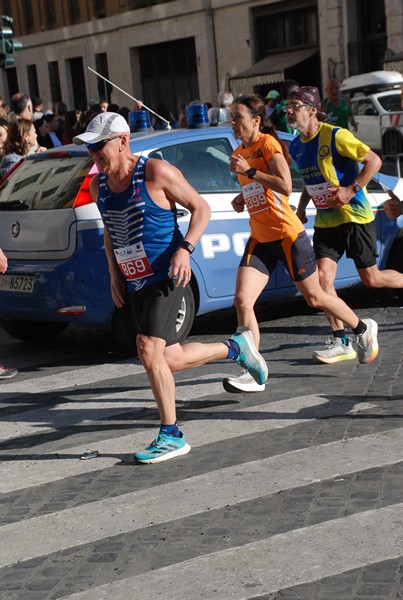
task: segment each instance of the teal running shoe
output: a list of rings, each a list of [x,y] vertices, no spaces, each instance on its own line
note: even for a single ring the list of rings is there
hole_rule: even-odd
[[[268,377],[268,370],[266,362],[256,348],[252,333],[247,327],[240,326],[234,335],[229,338],[237,343],[241,351],[235,360],[238,364],[247,370],[253,378],[257,384],[261,385],[265,383]]]
[[[184,455],[190,452],[191,446],[185,442],[184,434],[180,431],[180,437],[175,437],[165,433],[159,432],[158,436],[150,445],[146,447],[144,451],[135,453],[134,458],[139,462],[149,464],[162,462],[178,456]]]

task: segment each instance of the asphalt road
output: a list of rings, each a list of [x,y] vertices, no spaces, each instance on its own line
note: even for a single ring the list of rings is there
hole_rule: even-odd
[[[253,394],[227,394],[222,387],[222,376],[238,372],[235,363],[222,361],[176,375],[178,415],[191,450],[189,455],[158,465],[135,465],[131,454],[151,441],[157,430],[157,415],[144,371],[137,361],[124,354],[108,331],[70,327],[54,343],[26,345],[0,332],[1,361],[21,371],[15,379],[0,384],[1,409],[0,598],[6,600],[75,600],[218,599],[377,600],[402,598],[403,536],[403,462],[402,297],[392,292],[350,291],[345,297],[361,316],[375,318],[379,324],[380,355],[373,363],[363,366],[354,361],[332,366],[313,364],[310,354],[323,344],[329,332],[324,316],[300,301],[279,305],[262,305],[257,309],[262,333],[261,350],[268,362],[269,381],[264,392]],[[208,341],[225,339],[236,328],[233,310],[198,319],[189,339]],[[89,460],[79,459],[88,450],[99,450],[99,457]]]

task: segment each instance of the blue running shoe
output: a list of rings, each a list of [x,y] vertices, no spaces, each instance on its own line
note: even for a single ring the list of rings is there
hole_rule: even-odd
[[[187,454],[191,449],[190,445],[186,443],[183,433],[181,432],[179,437],[175,437],[165,433],[159,432],[158,436],[150,445],[146,447],[144,451],[135,453],[134,458],[139,462],[148,464],[153,463],[157,463],[165,461],[175,457]]]
[[[268,370],[266,362],[256,348],[252,333],[247,327],[240,326],[234,335],[230,339],[234,340],[238,345],[241,351],[235,360],[238,364],[247,369],[247,370],[256,382],[257,384],[261,385],[266,382],[268,375]]]

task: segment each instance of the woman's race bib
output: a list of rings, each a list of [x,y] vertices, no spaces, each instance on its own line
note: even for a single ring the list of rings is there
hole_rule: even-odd
[[[322,209],[329,208],[330,206],[329,202],[332,198],[333,194],[329,191],[329,187],[334,187],[332,183],[328,182],[321,183],[312,185],[305,185],[306,189],[310,197],[317,209]]]
[[[147,277],[153,274],[153,270],[145,253],[143,244],[140,242],[135,244],[114,250],[115,255],[119,268],[127,281],[132,281],[146,277]]]
[[[250,215],[259,212],[263,210],[267,210],[269,206],[266,196],[264,187],[260,183],[256,182],[253,182],[246,185],[242,186],[242,192],[245,202],[246,207]]]

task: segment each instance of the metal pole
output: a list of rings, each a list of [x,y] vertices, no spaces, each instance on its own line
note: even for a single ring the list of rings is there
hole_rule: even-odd
[[[134,101],[139,103],[139,100],[132,96],[112,82],[97,72],[93,69],[91,67],[87,66],[88,69],[102,79],[110,84],[124,94]],[[170,122],[148,107],[143,103],[141,102],[142,106],[147,110],[168,124],[168,128],[171,128],[170,123]]]

